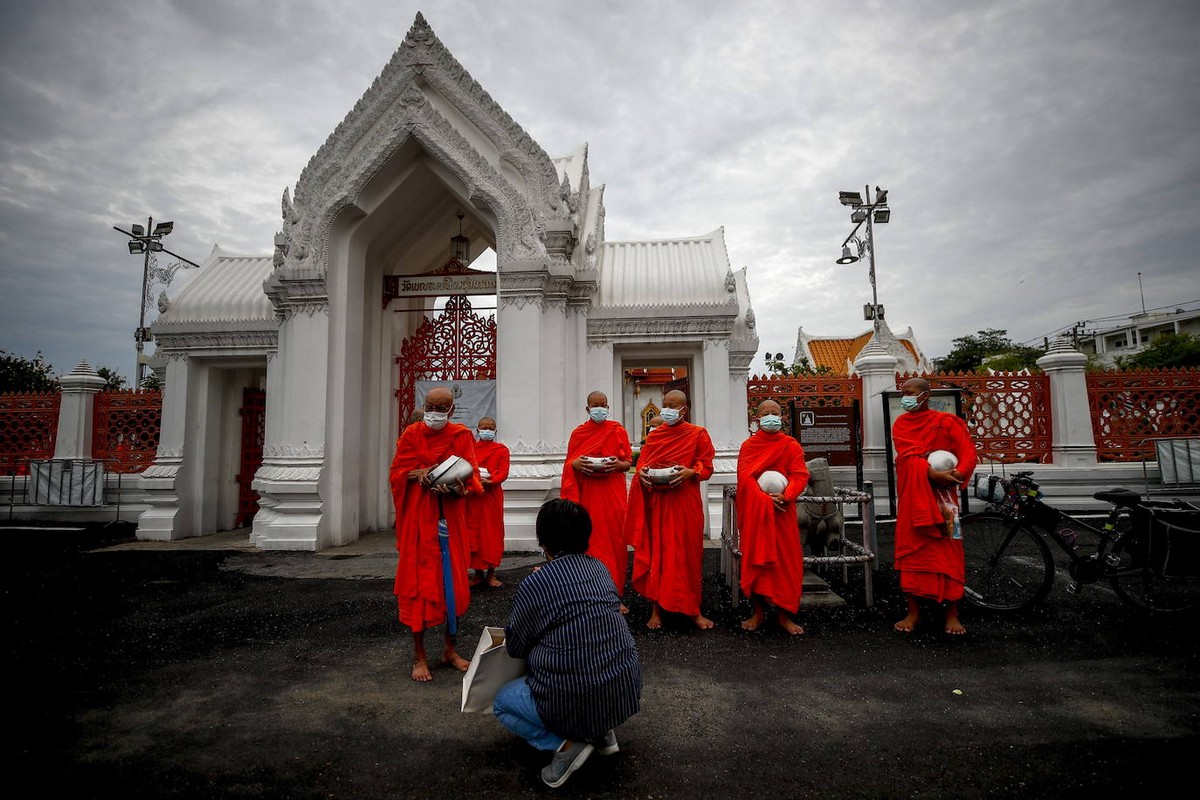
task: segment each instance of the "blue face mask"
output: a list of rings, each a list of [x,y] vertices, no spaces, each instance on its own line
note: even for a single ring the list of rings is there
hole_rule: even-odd
[[[480,429],[478,432],[478,436],[481,441],[492,441],[495,439],[496,431],[488,429]]]
[[[589,418],[596,423],[601,423],[605,421],[609,418],[609,410],[607,407],[599,406],[589,408]]]
[[[680,409],[668,408],[663,408],[659,414],[667,425],[676,425],[682,418],[682,413]]]
[[[768,414],[759,418],[759,425],[762,430],[769,433],[775,433],[780,431],[782,427],[782,419],[780,415]]]
[[[917,410],[919,408],[921,400],[920,399],[921,395],[917,395],[915,396],[905,396],[901,397],[900,402],[902,409],[909,412]]]

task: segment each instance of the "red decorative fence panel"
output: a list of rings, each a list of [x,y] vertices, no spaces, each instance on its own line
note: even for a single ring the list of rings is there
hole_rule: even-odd
[[[402,342],[401,353],[396,359],[399,369],[397,396],[399,408],[400,430],[404,427],[415,406],[415,386],[418,381],[491,380],[496,379],[496,320],[494,315],[484,317],[474,312],[466,296],[452,296],[448,300],[442,313],[432,318],[426,317],[413,335]]]
[[[1040,374],[1010,373],[981,374],[952,372],[923,375],[932,388],[956,388],[961,390],[963,412],[978,452],[992,459],[1007,462],[1050,463],[1052,426],[1048,375]],[[914,375],[897,374],[897,388]]]
[[[106,469],[112,472],[139,473],[152,463],[158,447],[162,407],[162,394],[157,391],[105,391],[95,395],[94,407],[92,458],[106,462]]]
[[[862,399],[862,380],[856,375],[839,377],[829,376],[793,377],[752,376],[747,383],[748,414],[752,416],[759,404],[768,398],[777,401],[782,407],[785,431],[791,428],[789,402],[794,401],[799,407],[849,406]]]
[[[53,457],[56,441],[61,396],[58,392],[48,393],[18,393],[0,394],[0,474],[11,475],[28,475],[28,461],[32,459],[48,459]]]
[[[1099,461],[1138,461],[1144,458],[1154,459],[1154,445],[1147,438],[1200,434],[1200,370],[1192,369],[1088,373],[1086,377],[1088,400]]]

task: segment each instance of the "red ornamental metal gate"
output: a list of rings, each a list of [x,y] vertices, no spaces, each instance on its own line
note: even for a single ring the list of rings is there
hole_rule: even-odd
[[[244,389],[242,407],[239,412],[242,420],[241,431],[239,469],[236,479],[238,486],[238,508],[234,523],[235,529],[250,525],[259,508],[258,504],[259,496],[251,487],[255,473],[262,463],[265,437],[265,391],[247,387]]]
[[[399,370],[397,395],[401,430],[410,417],[415,406],[415,389],[417,381],[492,380],[496,379],[496,322],[494,314],[485,318],[474,312],[467,297],[459,295],[449,299],[442,313],[432,318],[426,317],[413,335],[402,342],[400,355],[396,359]]]

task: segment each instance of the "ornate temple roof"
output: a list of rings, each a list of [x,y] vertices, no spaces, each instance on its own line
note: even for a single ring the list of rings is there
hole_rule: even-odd
[[[722,227],[706,235],[688,238],[630,242],[604,242],[599,270],[601,276],[595,303],[596,308],[629,308],[716,307],[733,305],[732,312],[737,313],[737,300]]]
[[[263,289],[263,281],[272,272],[272,257],[239,255],[228,253],[215,245],[195,277],[172,299],[166,312],[162,313],[154,325],[156,332],[182,327],[192,327],[217,323],[251,323],[252,327],[261,327],[262,323],[275,323],[274,309]]]
[[[795,360],[798,364],[802,358],[807,358],[813,368],[828,367],[835,375],[848,375],[854,372],[854,361],[874,336],[874,331],[870,330],[852,337],[816,336],[806,333],[801,327],[798,332]],[[897,372],[930,371],[931,366],[918,346],[911,327],[899,335],[894,334],[883,320],[880,332],[880,343],[888,353],[898,359]]]

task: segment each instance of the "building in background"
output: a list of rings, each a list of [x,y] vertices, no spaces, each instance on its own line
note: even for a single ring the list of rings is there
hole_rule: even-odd
[[[1158,337],[1167,333],[1200,335],[1200,308],[1187,309],[1177,308],[1173,310],[1158,310],[1132,315],[1124,323],[1108,326],[1085,327],[1096,323],[1082,323],[1076,329],[1074,335],[1076,347],[1104,367],[1115,367],[1117,358],[1130,356],[1141,351]]]

